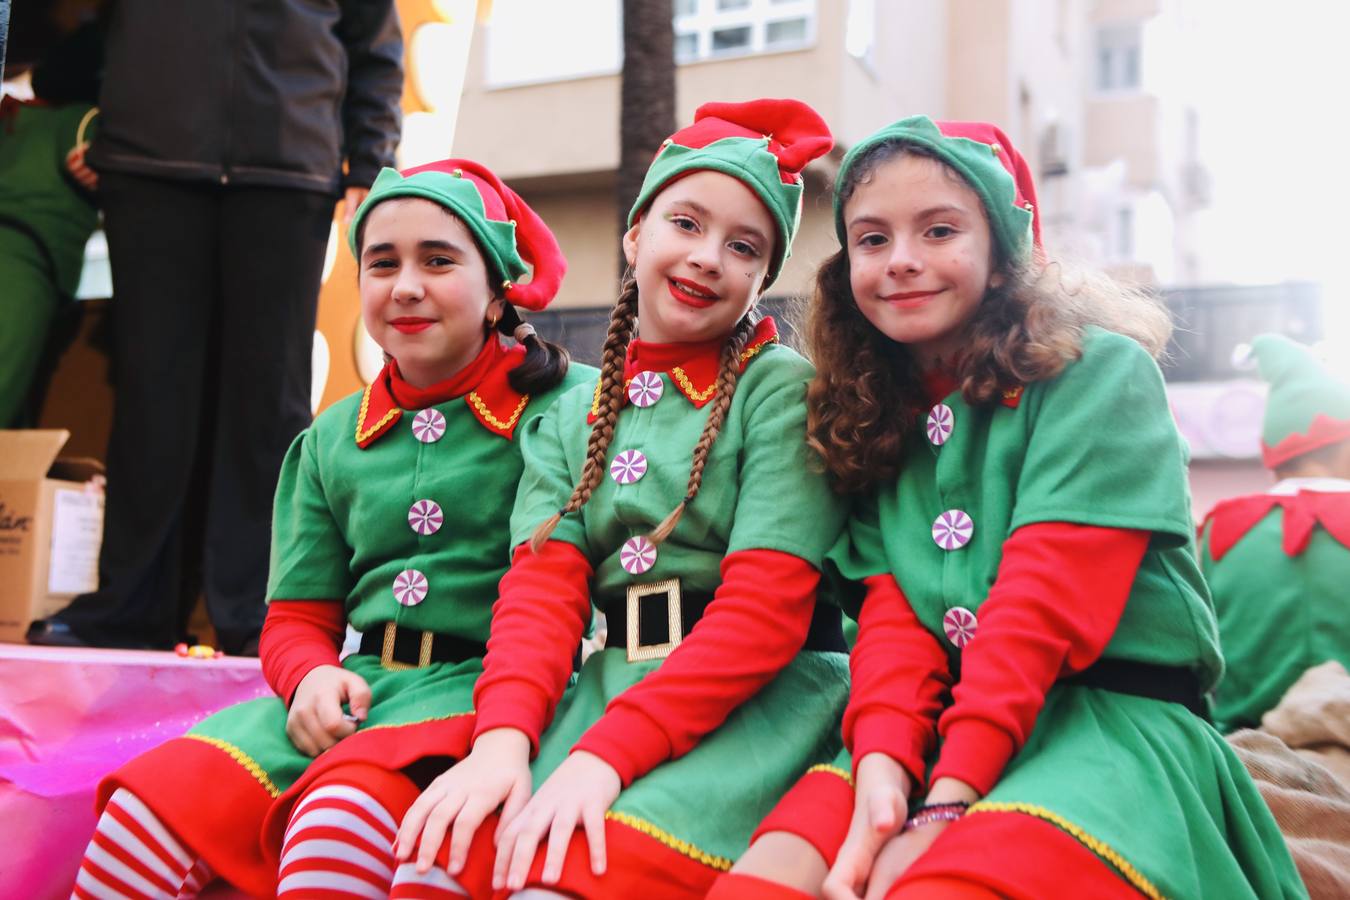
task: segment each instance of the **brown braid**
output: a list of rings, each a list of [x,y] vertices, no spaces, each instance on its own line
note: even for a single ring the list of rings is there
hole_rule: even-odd
[[[741,357],[754,332],[759,318],[751,312],[740,320],[723,347],[718,375],[715,385],[715,399],[703,431],[694,449],[686,496],[647,537],[655,544],[661,543],[670,535],[689,503],[693,501],[700,489],[707,458],[727,415],[741,370]]]
[[[612,440],[624,396],[624,365],[628,346],[636,323],[638,290],[633,274],[629,272],[623,281],[620,296],[614,308],[602,353],[600,386],[597,398],[598,413],[589,437],[586,459],[580,479],[566,505],[538,527],[531,538],[531,550],[538,552],[554,531],[562,516],[576,511],[586,504],[603,477],[608,447]]]

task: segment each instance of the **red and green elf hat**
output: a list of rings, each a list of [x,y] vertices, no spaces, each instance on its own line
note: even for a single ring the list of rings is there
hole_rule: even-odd
[[[566,269],[566,261],[552,231],[527,204],[486,167],[467,159],[449,159],[403,170],[383,169],[356,213],[347,234],[351,253],[357,255],[356,236],[366,215],[378,203],[398,197],[420,197],[443,206],[463,222],[472,233],[489,269],[500,279],[504,298],[515,306],[534,311],[544,309],[557,293]],[[516,284],[517,279],[532,271],[528,284]]]
[[[1307,452],[1345,440],[1350,440],[1350,386],[1329,373],[1308,348],[1282,335],[1265,333],[1252,340],[1251,351],[1258,363],[1261,376],[1269,385],[1262,435],[1262,454],[1264,466],[1273,469]]]
[[[789,254],[793,238],[800,222],[803,187],[802,171],[808,163],[830,151],[834,141],[823,119],[807,104],[791,99],[761,99],[740,103],[707,103],[697,109],[693,123],[664,141],[648,171],[628,218],[630,228],[658,192],[680,177],[701,170],[719,171],[743,182],[761,199],[773,218],[778,232],[765,286],[774,281]]]
[[[1033,252],[1043,254],[1040,219],[1034,184],[1029,167],[1004,133],[994,125],[979,122],[935,121],[926,116],[912,116],[880,129],[851,148],[843,160],[836,184],[844,185],[849,171],[861,155],[880,144],[893,142],[911,144],[927,150],[958,173],[980,197],[990,224],[992,234],[1002,251],[1015,261],[1025,260]],[[837,234],[842,246],[847,246],[840,195],[836,188],[834,205]]]

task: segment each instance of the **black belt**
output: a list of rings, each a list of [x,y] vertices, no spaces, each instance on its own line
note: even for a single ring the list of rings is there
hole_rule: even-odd
[[[383,623],[362,634],[359,654],[378,655],[384,668],[397,669],[424,667],[436,662],[455,663],[486,655],[485,643],[465,638],[397,626],[393,623]]]
[[[639,599],[638,642],[639,647],[655,647],[667,645],[671,640],[667,607],[670,600],[668,591],[656,591]],[[842,630],[842,617],[839,608],[821,601],[815,607],[803,650],[847,653],[848,649]],[[628,648],[628,603],[626,599],[607,604],[603,610],[606,617],[606,648]],[[713,593],[680,591],[680,604],[681,638],[687,636],[706,610],[713,597]]]
[[[1210,721],[1210,713],[1196,673],[1186,668],[1110,658],[1101,659],[1081,672],[1060,680],[1059,684],[1091,687],[1179,704],[1206,721]]]

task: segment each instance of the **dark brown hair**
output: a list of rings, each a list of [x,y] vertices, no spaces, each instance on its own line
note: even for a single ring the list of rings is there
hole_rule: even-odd
[[[536,553],[548,539],[563,516],[582,509],[604,476],[607,452],[613,437],[625,394],[624,363],[637,320],[638,290],[636,281],[631,271],[625,275],[618,300],[614,308],[602,353],[600,386],[596,397],[597,415],[589,436],[585,463],[578,483],[564,507],[538,527],[531,538],[531,547]],[[725,421],[740,373],[741,356],[754,331],[758,318],[753,307],[735,326],[722,348],[713,402],[703,431],[693,450],[691,468],[685,497],[647,537],[654,543],[660,543],[667,538],[699,491],[708,455]]]
[[[897,477],[906,440],[912,435],[916,417],[929,405],[921,371],[908,347],[880,333],[859,310],[852,293],[846,247],[828,259],[818,270],[807,334],[817,373],[808,390],[808,441],[821,454],[840,491],[860,491]],[[1000,283],[986,292],[968,324],[964,350],[954,373],[966,403],[985,404],[999,400],[1005,389],[1055,377],[1081,353],[1083,329],[1092,324],[1133,338],[1155,357],[1163,351],[1172,328],[1167,311],[1154,297],[1095,272],[1069,271],[1061,263],[1014,262],[996,242],[992,267]],[[935,156],[913,144],[885,141],[860,156],[837,189],[842,207],[884,162],[910,155],[933,159],[963,185],[962,177]]]

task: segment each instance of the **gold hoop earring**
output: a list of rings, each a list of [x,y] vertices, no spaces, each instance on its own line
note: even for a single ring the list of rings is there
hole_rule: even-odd
[[[488,319],[487,323],[490,329],[495,329],[497,325],[500,320],[500,316],[495,316]]]

